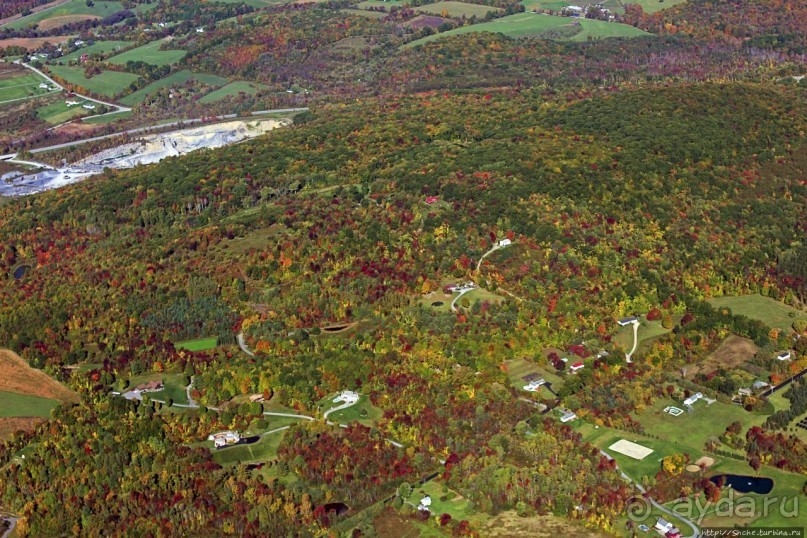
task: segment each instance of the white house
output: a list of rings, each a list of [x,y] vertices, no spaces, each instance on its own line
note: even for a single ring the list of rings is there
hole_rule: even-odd
[[[86,104],[82,105],[83,108],[89,110],[93,110],[96,108],[95,105],[89,104]]]
[[[634,316],[618,320],[618,325],[622,326],[626,326],[634,323],[638,323],[639,321],[638,317]]]
[[[432,503],[431,499],[429,495],[426,495],[421,499],[417,509],[421,511],[428,511],[430,506]]]
[[[78,101],[68,100],[66,102],[65,100],[65,105],[69,107],[75,106],[79,104],[79,102]]]
[[[74,44],[76,47],[80,47],[84,45],[85,43],[85,41],[83,40],[76,40],[74,43]]]
[[[776,358],[781,361],[783,361],[791,359],[791,353],[788,351],[784,351],[778,354],[777,354]]]
[[[655,528],[657,531],[665,536],[677,535],[680,531],[671,523],[662,518],[659,518],[655,526]]]
[[[703,396],[701,392],[697,392],[689,397],[690,398],[685,399],[683,403],[687,406],[691,406],[696,402],[703,397]]]
[[[48,85],[44,83],[40,83],[39,86],[40,89],[49,89],[49,87]]]
[[[235,431],[226,431],[213,434],[211,434],[208,438],[209,441],[213,441],[216,448],[220,448],[225,446],[237,444],[240,440],[240,434]]]
[[[532,381],[523,387],[524,391],[534,392],[538,391],[540,387],[546,383],[544,379],[542,378],[537,380]]]
[[[498,242],[498,247],[501,248],[508,246],[512,244],[512,241],[509,239],[503,239]]]
[[[344,390],[332,400],[334,404],[335,403],[343,402],[351,405],[356,403],[360,397],[358,393],[348,390]]]
[[[573,412],[569,410],[565,410],[567,411],[563,411],[560,420],[562,423],[566,423],[578,419],[577,415]]]
[[[204,33],[205,30],[204,27],[200,27],[195,29],[196,33],[200,33],[198,34]]]
[[[575,5],[569,5],[565,7],[566,11],[575,13],[579,13],[583,12],[583,8],[579,6]]]

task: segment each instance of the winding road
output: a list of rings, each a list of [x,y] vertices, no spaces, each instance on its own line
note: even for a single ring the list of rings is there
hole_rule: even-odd
[[[472,288],[464,288],[458,292],[458,294],[452,301],[450,305],[450,307],[453,312],[457,312],[456,305],[455,307],[457,300],[458,300],[465,294],[478,288],[474,287]]]
[[[692,530],[692,534],[683,538],[700,538],[700,530],[693,522],[670,510],[663,506],[647,495],[646,489],[639,483],[635,481],[619,468],[622,477],[629,482],[635,485],[640,493],[642,493],[644,497],[652,506],[671,518],[686,524]],[[603,450],[599,452],[610,460],[615,460],[612,456]]]
[[[246,354],[251,357],[255,356],[253,352],[246,346],[245,340],[243,332],[239,332],[236,337],[236,339],[240,349]]]
[[[19,518],[10,516],[3,516],[6,520],[10,522],[10,526],[9,528],[0,538],[8,538],[14,530],[16,526],[17,522]]]
[[[639,321],[634,321],[630,324],[633,325],[633,333],[634,341],[632,349],[626,355],[626,359],[627,363],[632,363],[631,357],[635,352],[638,346],[638,335]]]
[[[498,242],[496,242],[491,249],[490,249],[481,256],[477,263],[476,269],[475,273],[479,273],[481,266],[481,265],[485,258],[497,250],[501,248]]]

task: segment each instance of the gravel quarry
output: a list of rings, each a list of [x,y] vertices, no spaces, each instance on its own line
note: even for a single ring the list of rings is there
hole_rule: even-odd
[[[116,169],[126,169],[156,163],[168,157],[178,156],[202,149],[218,148],[259,136],[277,128],[289,125],[292,121],[288,119],[259,119],[254,120],[237,120],[185,129],[166,133],[142,136],[139,140],[104,150],[61,168],[54,168],[40,163],[8,160],[29,167],[27,172],[10,172],[0,176],[0,195],[9,197],[29,195],[81,181],[88,177],[102,173],[105,168]]]

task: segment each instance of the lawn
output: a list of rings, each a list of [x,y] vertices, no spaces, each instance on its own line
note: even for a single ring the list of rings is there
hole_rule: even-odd
[[[41,95],[50,91],[38,87],[42,83],[47,83],[45,79],[34,73],[25,69],[21,69],[18,76],[14,76],[10,78],[0,79],[0,102],[8,101]]]
[[[126,48],[134,44],[133,42],[127,41],[99,41],[88,46],[80,48],[68,54],[54,60],[54,63],[62,64],[66,64],[74,60],[79,60],[84,53],[90,56],[94,54],[102,54]]]
[[[469,501],[456,492],[443,486],[440,482],[433,480],[422,485],[413,487],[413,491],[407,501],[417,507],[424,495],[429,495],[431,500],[430,511],[433,515],[450,514],[455,521],[467,520],[475,529],[484,524],[491,517],[471,507]]]
[[[671,441],[691,447],[695,450],[703,450],[706,442],[710,437],[716,438],[725,431],[726,427],[735,421],[739,421],[746,431],[750,427],[763,424],[767,416],[749,413],[738,405],[724,403],[717,401],[709,405],[702,400],[694,404],[692,413],[685,413],[676,417],[662,411],[666,406],[675,406],[681,409],[686,409],[682,404],[671,399],[661,398],[639,415],[635,417],[642,425],[648,435],[656,436],[663,440]],[[732,451],[728,446],[720,446],[724,450]]]
[[[447,36],[473,32],[487,32],[500,33],[512,37],[536,36],[551,31],[557,31],[568,33],[567,39],[577,39],[579,34],[584,34],[584,40],[590,36],[592,39],[612,37],[637,37],[650,35],[648,33],[628,25],[623,24],[530,13],[520,13],[499,18],[489,22],[458,28],[438,34],[434,34],[408,43],[403,47],[414,47]],[[572,26],[575,22],[579,22],[579,27]]]
[[[471,307],[478,302],[486,302],[496,304],[503,302],[505,298],[489,291],[483,288],[478,288],[466,293],[459,299],[455,305],[457,308],[461,307],[463,302],[466,298],[469,300]]]
[[[75,101],[79,101],[80,104],[69,107],[65,104],[65,100],[60,99],[52,103],[37,109],[37,116],[41,119],[53,125],[57,125],[78,117],[84,116],[97,113],[95,110],[91,111],[83,108],[82,105],[88,101],[73,99]],[[93,103],[97,108],[101,106]]]
[[[553,390],[557,391],[564,383],[563,379],[555,373],[551,372],[549,368],[545,368],[525,359],[512,359],[505,362],[506,371],[512,385],[520,389],[527,383],[522,378],[529,374],[537,374],[552,386]]]
[[[328,416],[328,420],[337,423],[342,424],[354,421],[369,427],[374,426],[377,420],[383,415],[383,411],[375,406],[370,402],[369,397],[362,395],[356,404],[343,410],[333,413]],[[323,411],[341,404],[333,404],[331,396],[325,400],[325,406],[323,406]]]
[[[85,78],[83,69],[79,67],[73,67],[57,65],[52,65],[50,69],[53,75],[60,77],[69,83],[86,89],[91,92],[107,96],[112,97],[126,90],[133,82],[137,81],[139,77],[134,74],[124,72],[106,71],[89,79]]]
[[[501,12],[501,9],[489,6],[473,4],[450,0],[424,5],[414,8],[415,11],[440,16],[445,12],[451,17],[459,18],[463,16],[470,18],[475,15],[478,18],[483,18],[490,12]]]
[[[127,106],[133,106],[142,102],[151,94],[163,88],[174,86],[179,86],[191,80],[196,80],[209,86],[216,87],[224,86],[228,82],[227,79],[213,75],[201,73],[194,73],[188,70],[182,70],[156,81],[121,99],[120,102]]]
[[[132,49],[113,57],[108,60],[111,64],[124,65],[130,61],[141,61],[153,65],[159,66],[175,64],[184,58],[188,51],[179,49],[175,50],[160,50],[161,46],[166,43],[166,40],[158,40],[136,48]]]
[[[59,401],[53,399],[4,391],[0,391],[0,417],[49,417],[52,410],[59,405]]]
[[[343,13],[367,18],[372,19],[381,19],[386,18],[388,14],[384,12],[377,11],[373,11],[362,9],[345,8],[340,10]]]
[[[244,81],[235,81],[207,94],[200,99],[199,103],[204,104],[213,103],[229,97],[237,96],[242,93],[249,95],[254,95],[263,90],[269,89],[268,87],[260,84]]]
[[[215,348],[218,344],[218,337],[209,337],[198,339],[174,343],[176,349],[184,349],[190,351],[203,351]]]
[[[255,462],[264,461],[275,458],[279,447],[285,434],[286,429],[282,431],[263,436],[260,440],[252,444],[238,445],[218,450],[213,447],[213,460],[222,465],[250,462]]]
[[[254,8],[258,9],[272,5],[284,3],[287,1],[285,0],[206,0],[209,2],[225,3],[230,4],[244,4]]]
[[[642,316],[640,322],[638,333],[639,345],[636,352],[641,351],[642,347],[649,347],[653,340],[671,331],[672,330],[663,328],[660,320],[647,321],[646,317]],[[625,352],[629,352],[633,345],[633,327],[629,325],[624,327],[620,327],[614,336],[614,343],[618,344]],[[675,317],[672,321],[676,322]]]
[[[170,397],[173,403],[184,404],[188,403],[185,381],[186,377],[184,374],[175,374],[151,373],[138,375],[130,377],[127,390],[131,390],[139,384],[151,381],[162,380],[164,384],[163,390],[159,391],[145,393],[150,398],[163,401],[167,401]]]
[[[714,308],[726,308],[736,315],[743,315],[749,318],[761,321],[770,327],[791,330],[793,322],[797,319],[807,319],[807,312],[798,310],[773,299],[756,294],[743,296],[729,296],[709,299],[708,301]]]

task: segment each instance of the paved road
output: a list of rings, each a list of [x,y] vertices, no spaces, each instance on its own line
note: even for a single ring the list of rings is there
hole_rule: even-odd
[[[285,413],[273,412],[263,412],[263,415],[268,416],[275,416],[282,417],[297,418],[312,421],[316,418],[309,416],[305,415]]]
[[[450,305],[450,307],[453,312],[457,312],[456,306],[455,305],[457,300],[458,300],[465,294],[478,288],[475,287],[473,288],[465,288],[461,290],[458,294],[452,301]]]
[[[9,528],[0,538],[8,538],[11,534],[16,526],[18,519],[18,518],[10,516],[4,516],[6,520],[10,521],[10,526]]]
[[[342,410],[350,407],[357,404],[358,400],[354,402],[347,402],[328,410],[324,412],[323,416],[323,420],[327,421],[327,417],[334,412]]]
[[[241,350],[246,354],[254,358],[254,354],[246,345],[244,337],[243,332],[241,332],[236,335],[237,342]]]
[[[88,138],[29,150],[33,154],[41,153],[75,146],[121,136],[146,133],[152,131],[160,130],[181,125],[185,126],[208,121],[215,121],[238,118],[239,116],[235,114],[228,114],[207,118],[196,118],[160,124],[155,126],[141,127],[115,133]],[[252,116],[289,113],[305,111],[309,108],[287,108],[285,109],[279,109],[253,112]],[[12,154],[0,155],[0,160],[7,160],[16,157],[17,153],[10,153]]]
[[[638,346],[638,332],[639,322],[635,320],[632,324],[633,326],[633,330],[634,342],[631,351],[626,354],[626,361],[631,364],[631,357],[635,352]]]
[[[196,401],[192,398],[191,393],[194,381],[194,377],[192,376],[191,376],[189,385],[186,388],[186,394],[189,405],[198,407],[198,405]]]
[[[646,495],[646,489],[639,483],[635,481],[620,469],[620,473],[623,478],[629,482],[634,484],[637,488],[644,496],[651,505],[672,519],[682,522],[689,526],[692,531],[692,534],[683,538],[700,538],[700,530],[693,522],[673,512],[657,502],[652,498]],[[614,459],[612,456],[603,450],[599,452],[610,460]],[[651,527],[654,525],[647,525]]]
[[[493,247],[483,254],[478,261],[476,268],[476,273],[479,273],[483,260],[489,255],[491,254],[500,248],[499,244],[498,242],[493,245]]]

